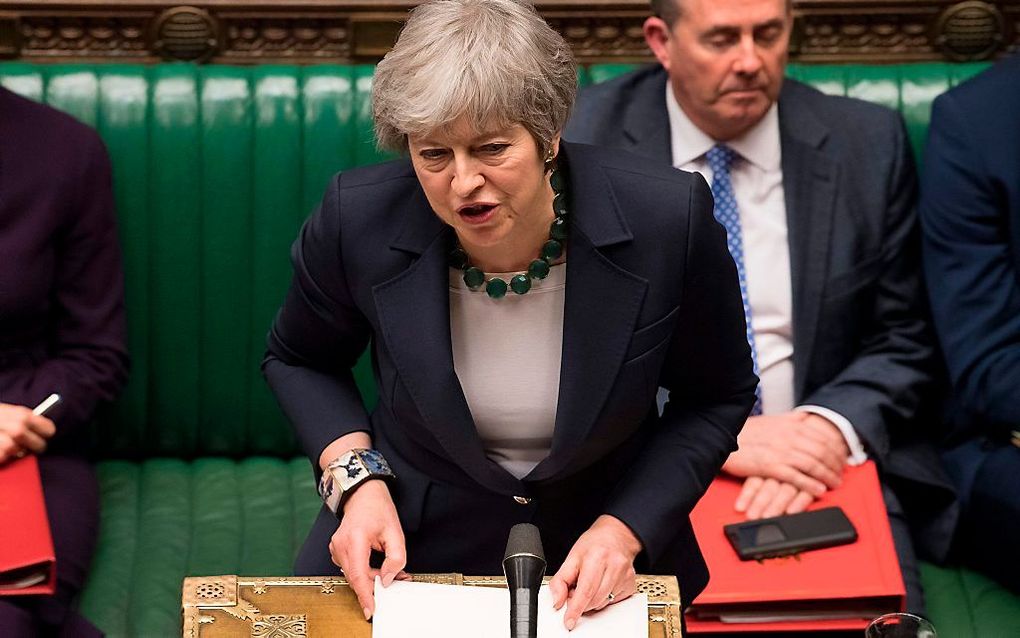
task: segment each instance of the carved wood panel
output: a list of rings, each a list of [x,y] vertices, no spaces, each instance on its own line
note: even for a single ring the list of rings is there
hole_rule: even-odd
[[[199,0],[186,4],[148,0],[5,0],[0,7],[0,58],[60,61],[114,60],[148,62],[164,59],[241,63],[284,62],[298,63],[375,61],[384,55],[396,37],[405,12],[417,3],[411,0],[296,0],[284,3],[265,0]],[[926,60],[986,60],[1020,49],[1020,0],[961,0],[794,0],[796,21],[790,55],[803,62],[880,62]],[[540,12],[567,38],[580,62],[629,62],[651,60],[640,28],[649,11],[647,0],[535,0]]]

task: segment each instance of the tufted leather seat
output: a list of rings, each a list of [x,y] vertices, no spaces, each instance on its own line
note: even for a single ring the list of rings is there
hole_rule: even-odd
[[[59,66],[0,63],[0,84],[66,111],[98,129],[111,150],[125,259],[133,374],[122,399],[98,420],[96,438],[103,503],[100,542],[90,579],[80,603],[84,613],[111,636],[172,636],[180,633],[180,587],[183,576],[229,573],[259,575],[286,574],[318,507],[309,469],[258,372],[266,331],[289,280],[288,250],[302,220],[316,204],[330,176],[338,170],[383,159],[373,148],[370,115],[371,66],[237,67],[176,65],[136,66]],[[883,103],[903,112],[918,156],[922,149],[932,98],[983,65],[920,64],[881,66],[792,66],[789,74],[828,91]],[[1020,617],[1020,600],[977,575],[964,570],[923,565],[931,615],[942,636],[1011,636]],[[582,83],[603,80],[633,67],[603,64],[582,70]],[[375,400],[372,377],[363,360],[357,376],[369,407]]]

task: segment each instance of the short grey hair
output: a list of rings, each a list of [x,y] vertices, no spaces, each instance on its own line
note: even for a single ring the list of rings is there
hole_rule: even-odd
[[[406,152],[408,135],[425,135],[446,128],[463,116],[479,133],[493,126],[504,127],[520,123],[531,133],[543,155],[550,151],[554,137],[562,130],[570,114],[577,91],[577,69],[570,49],[565,40],[540,17],[530,2],[524,0],[431,0],[413,9],[392,50],[377,64],[373,81],[373,111],[377,144],[383,150]]]

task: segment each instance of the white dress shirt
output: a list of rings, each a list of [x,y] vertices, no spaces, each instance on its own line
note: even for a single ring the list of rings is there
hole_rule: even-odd
[[[730,170],[731,182],[739,211],[743,241],[748,300],[759,369],[762,410],[765,415],[781,413],[796,409],[815,413],[831,421],[842,433],[850,450],[849,462],[853,465],[862,463],[868,457],[850,421],[829,408],[811,405],[795,406],[793,391],[793,360],[792,287],[777,105],[773,105],[763,119],[740,137],[725,143],[739,155]],[[701,173],[710,184],[713,176],[705,154],[717,143],[686,117],[667,82],[666,103],[670,126],[673,167]]]

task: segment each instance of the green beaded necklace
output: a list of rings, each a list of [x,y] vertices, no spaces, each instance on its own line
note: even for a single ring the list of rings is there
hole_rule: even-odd
[[[463,271],[463,280],[470,289],[477,290],[484,284],[485,291],[491,299],[502,299],[507,293],[508,289],[519,295],[527,293],[531,288],[533,279],[543,279],[550,273],[550,262],[559,258],[563,252],[563,244],[568,234],[568,210],[564,192],[565,182],[558,168],[554,167],[550,175],[550,184],[554,192],[553,205],[554,218],[550,226],[549,239],[543,244],[538,257],[530,263],[527,270],[511,277],[509,282],[497,277],[489,277],[478,267],[471,265],[469,257],[459,244],[449,253],[449,266]]]

